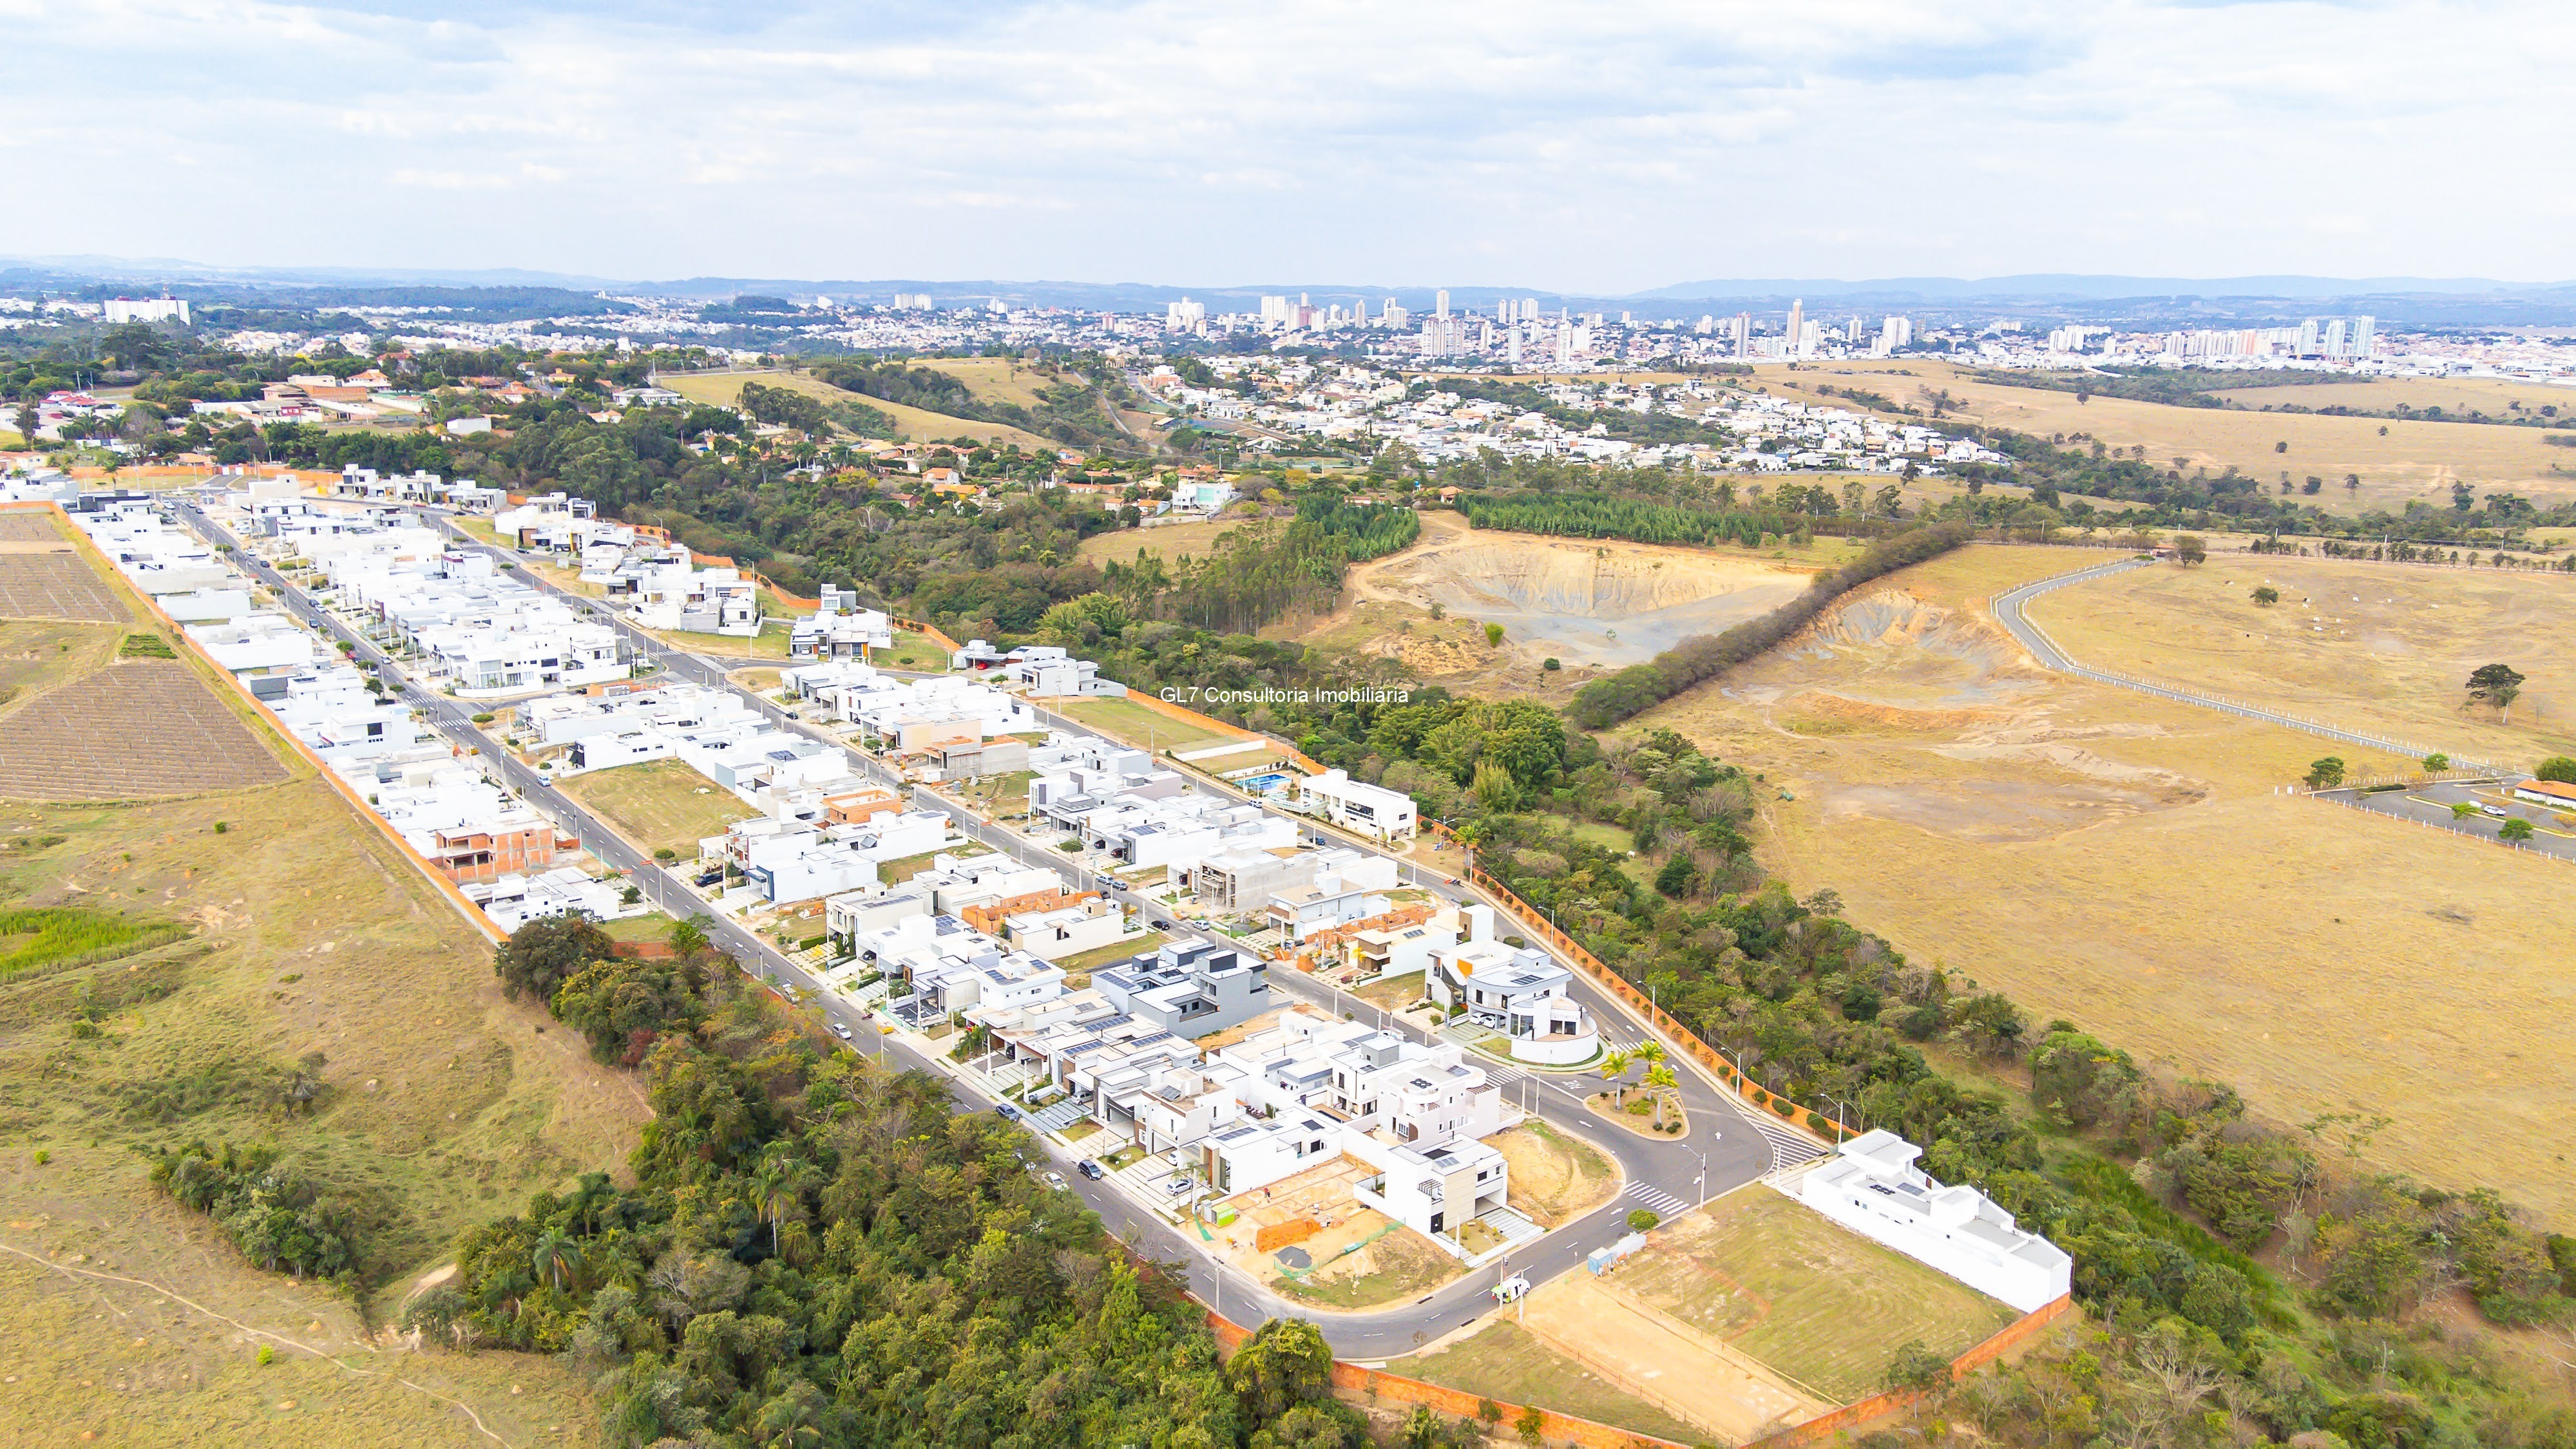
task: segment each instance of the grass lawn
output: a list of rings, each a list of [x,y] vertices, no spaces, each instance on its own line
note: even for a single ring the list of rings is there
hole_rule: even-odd
[[[1190,725],[1126,699],[1100,698],[1068,703],[1056,708],[1060,714],[1085,726],[1158,752],[1239,738]]]
[[[1423,997],[1425,986],[1425,973],[1416,971],[1399,975],[1384,976],[1355,989],[1352,993],[1373,1005],[1388,1010],[1400,1010]]]
[[[624,918],[601,923],[601,928],[612,940],[624,943],[668,940],[670,932],[675,923],[670,916],[657,912],[650,912],[644,915]]]
[[[1840,1403],[1877,1391],[1896,1349],[1916,1338],[1945,1357],[1963,1351],[2016,1319],[2015,1310],[1899,1253],[1851,1232],[1766,1186],[1745,1187],[1677,1220],[1617,1276],[1620,1288]]]
[[[927,635],[917,630],[896,629],[892,648],[874,652],[870,662],[880,668],[921,672],[947,672],[951,663],[948,651]]]
[[[751,637],[683,631],[646,631],[675,647],[690,653],[731,658],[746,657],[786,659],[790,654],[792,628],[787,621],[774,616],[764,621],[761,632]]]
[[[695,859],[700,839],[722,834],[730,824],[756,814],[737,797],[677,759],[664,759],[576,775],[558,783],[563,792],[602,816],[622,834],[648,851],[673,850],[681,860]]]
[[[1688,1444],[1703,1441],[1705,1432],[1612,1385],[1571,1360],[1555,1354],[1530,1333],[1505,1320],[1441,1351],[1389,1361],[1387,1371],[1505,1403],[1534,1404],[1631,1432]]]
[[[1314,1278],[1278,1277],[1269,1286],[1284,1297],[1335,1309],[1358,1310],[1415,1298],[1459,1277],[1464,1267],[1446,1252],[1408,1229],[1398,1229],[1375,1239],[1358,1252],[1368,1254],[1369,1272],[1337,1275],[1328,1264]]]
[[[1086,973],[1159,949],[1166,941],[1161,933],[1147,932],[1114,943],[1057,960],[1054,964],[1069,974]]]
[[[970,806],[994,817],[1025,812],[1028,802],[1028,788],[1034,771],[1014,771],[986,777],[979,782],[957,784],[951,792]]]

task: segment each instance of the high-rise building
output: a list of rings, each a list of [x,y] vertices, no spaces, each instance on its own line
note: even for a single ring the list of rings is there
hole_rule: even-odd
[[[1450,315],[1450,301],[1449,294],[1444,288],[1435,292],[1435,300],[1434,314],[1436,318],[1446,320]]]
[[[1802,299],[1793,299],[1793,303],[1788,313],[1784,335],[1794,351],[1801,345],[1804,335],[1803,327],[1804,319]]]
[[[1882,324],[1879,348],[1880,355],[1891,355],[1911,344],[1913,328],[1909,318],[1891,315],[1885,318]]]
[[[1793,340],[1795,357],[1803,359],[1815,357],[1822,346],[1822,325],[1819,321],[1809,320],[1801,323]]]
[[[1740,312],[1730,323],[1730,337],[1733,355],[1740,358],[1748,355],[1752,332],[1752,323],[1749,314]]]
[[[1171,330],[1183,330],[1194,326],[1204,320],[1206,314],[1204,305],[1185,297],[1167,304],[1167,328]]]
[[[2366,316],[2355,317],[2350,335],[2349,355],[2356,359],[2367,359],[2375,354],[2375,316]]]

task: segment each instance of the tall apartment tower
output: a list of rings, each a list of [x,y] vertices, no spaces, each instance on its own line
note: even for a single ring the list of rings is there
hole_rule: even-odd
[[[1794,299],[1788,313],[1785,331],[1790,350],[1794,355],[1799,349],[1805,334],[1803,330],[1804,320],[1802,299]]]
[[[1733,355],[1740,358],[1748,354],[1752,332],[1752,325],[1749,314],[1740,312],[1730,322],[1730,337]]]
[[[2357,359],[2367,359],[2374,355],[2375,347],[2375,316],[2358,316],[2354,320],[2349,343],[2350,355]]]
[[[1449,294],[1444,288],[1435,292],[1435,300],[1434,316],[1440,319],[1447,319],[1450,314],[1450,303]]]

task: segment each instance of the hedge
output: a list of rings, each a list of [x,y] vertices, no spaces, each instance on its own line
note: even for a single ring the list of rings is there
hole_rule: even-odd
[[[1845,592],[1885,575],[1941,555],[1969,540],[1972,531],[1966,524],[1946,523],[1921,527],[1873,543],[1860,558],[1842,568],[1819,575],[1802,594],[1777,609],[1718,634],[1689,636],[1647,664],[1634,665],[1582,687],[1567,713],[1579,727],[1593,731],[1616,724],[1767,651],[1813,620]]]

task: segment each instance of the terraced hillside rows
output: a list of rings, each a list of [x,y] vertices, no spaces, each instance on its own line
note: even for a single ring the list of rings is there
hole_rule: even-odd
[[[0,720],[0,798],[39,800],[112,800],[142,796],[187,794],[273,783],[286,777],[276,758],[183,662],[134,660],[117,664],[36,697]]]

